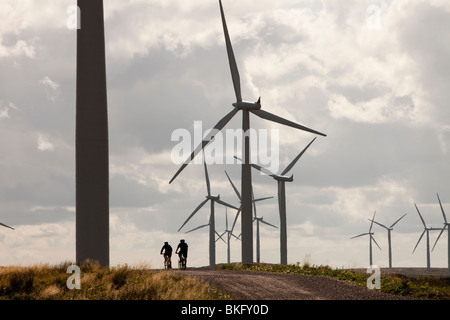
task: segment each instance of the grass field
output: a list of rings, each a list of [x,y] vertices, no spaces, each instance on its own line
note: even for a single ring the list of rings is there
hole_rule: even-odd
[[[439,276],[427,276],[422,271],[415,276],[407,276],[403,274],[382,271],[381,274],[381,282],[380,291],[392,294],[426,299],[445,300],[450,300],[450,278]],[[255,264],[250,266],[246,266],[238,263],[232,264],[224,264],[217,267],[226,270],[233,270],[273,272],[289,274],[301,274],[315,276],[322,276],[335,278],[340,280],[347,281],[366,287],[367,285],[367,279],[372,275],[365,272],[365,269],[357,270],[333,268],[326,266],[315,266],[308,263],[283,266],[278,264]]]
[[[97,263],[88,263],[81,265],[80,289],[69,289],[67,285],[68,278],[72,275],[67,273],[68,267],[74,263],[65,262],[58,265],[34,265],[26,267],[15,266],[5,267],[0,267],[0,300],[231,300],[231,296],[193,278],[186,277],[177,272],[153,270],[148,265],[132,266],[125,265],[109,268],[101,268]],[[408,276],[394,273],[381,275],[381,291],[394,294],[429,299],[450,300],[450,277]],[[256,271],[331,277],[365,286],[370,275],[360,270],[336,269],[326,266],[312,266],[307,263],[283,266],[276,264],[257,264],[246,266],[238,263],[217,265],[217,269],[226,270]]]
[[[59,265],[36,265],[25,267],[10,266],[0,268],[0,300],[205,300],[230,299],[227,295],[200,281],[167,271],[160,271],[152,270],[146,265],[131,267],[126,265],[109,268],[102,268],[96,263],[87,263],[81,266],[81,284],[80,289],[68,289],[67,281],[71,274],[66,273],[67,269],[72,263],[66,262]]]

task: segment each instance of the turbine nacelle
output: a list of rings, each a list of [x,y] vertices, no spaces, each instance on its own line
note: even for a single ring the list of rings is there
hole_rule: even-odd
[[[292,174],[289,178],[288,176],[277,175],[272,177],[274,178],[274,179],[278,181],[291,182],[293,181],[293,176]]]
[[[220,200],[220,195],[216,196],[209,195],[205,197],[207,198],[206,199],[212,200],[217,201],[215,200]]]
[[[261,109],[260,97],[257,102],[253,102],[239,101],[235,103],[231,104],[234,105],[232,106],[241,110],[245,109],[248,110],[257,110]]]

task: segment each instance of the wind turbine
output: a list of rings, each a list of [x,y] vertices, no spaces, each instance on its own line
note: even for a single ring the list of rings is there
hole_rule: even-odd
[[[220,195],[216,196],[211,195],[210,182],[208,173],[205,158],[203,162],[204,166],[205,177],[207,189],[207,195],[205,200],[196,208],[179,229],[178,233],[186,224],[206,203],[206,202],[211,201],[210,219],[208,224],[196,228],[190,231],[192,231],[209,225],[209,255],[210,265],[211,269],[215,269],[215,237],[216,233],[215,226],[215,222],[214,205],[216,202],[223,205],[234,209],[239,210],[239,209],[221,200],[220,199]]]
[[[14,230],[16,230],[14,228],[2,223],[0,223],[1,226]]]
[[[99,262],[103,266],[109,266],[109,162],[108,139],[107,97],[106,76],[105,47],[103,5],[103,0],[78,0],[78,4],[81,14],[81,28],[77,30],[76,102],[76,263],[82,263],[88,259]]]
[[[366,235],[369,235],[369,258],[370,266],[374,265],[373,264],[372,253],[372,241],[377,245],[380,250],[382,249],[380,247],[373,236],[374,233],[372,231],[373,224],[375,217],[375,212],[371,221],[370,227],[368,232],[355,236],[350,239],[352,239]]]
[[[388,227],[374,220],[373,221],[373,222],[386,229],[388,233],[388,237],[389,255],[389,268],[392,268],[392,257],[391,238],[391,231],[392,231],[394,226],[405,216],[408,214],[405,214],[402,216],[397,220],[390,226]]]
[[[274,228],[279,228],[275,226],[265,221],[264,221],[263,217],[258,217],[256,213],[256,200],[253,201],[254,211],[254,217],[253,221],[256,221],[256,262],[260,264],[260,223],[263,223]]]
[[[240,202],[241,202],[241,206],[239,208],[236,216],[233,223],[231,231],[233,231],[238,218],[242,208],[242,198],[240,193],[236,187],[229,176],[225,170],[225,173]],[[272,197],[267,197],[255,199],[252,190],[252,198],[253,206],[255,206],[255,202],[262,201],[264,200],[274,198]],[[254,221],[254,217],[253,220],[251,221]],[[241,235],[242,234],[238,235],[241,236]]]
[[[280,259],[282,265],[287,265],[287,226],[286,203],[285,186],[285,182],[293,182],[293,175],[287,177],[286,175],[293,167],[300,158],[306,151],[316,138],[314,138],[294,159],[283,171],[280,175],[278,175],[265,168],[255,164],[251,164],[252,167],[270,176],[277,181],[278,187],[278,197],[280,220]],[[239,158],[235,157],[236,158],[240,160]]]
[[[446,228],[447,228],[448,232],[448,274],[450,277],[450,230],[449,223],[447,220],[446,215],[443,208],[441,201],[438,194],[437,195],[441,210],[444,220],[444,226],[441,230],[432,249],[432,251],[433,251],[440,237]]]
[[[210,268],[214,270],[215,268],[215,242],[220,239],[226,243],[224,239],[222,237],[215,229],[215,226],[210,222],[214,221],[214,217],[213,219],[211,214],[208,224],[202,225],[193,229],[189,230],[190,231],[185,232],[186,234],[205,227],[210,227],[210,234],[212,230],[213,230],[216,235],[218,235],[219,239],[218,237],[216,241],[215,239],[214,241],[213,250],[214,251],[212,255],[211,254],[211,233],[210,236]],[[211,259],[211,256],[213,256],[213,259]],[[215,234],[213,237],[215,238]]]
[[[412,253],[414,253],[417,247],[425,233],[426,233],[427,242],[426,246],[427,254],[427,270],[430,270],[430,246],[429,235],[429,231],[436,231],[436,230],[440,231],[442,229],[437,228],[429,227],[428,228],[416,204],[414,204],[421,220],[424,226],[424,230],[419,238],[419,239]]]
[[[225,210],[226,226],[225,231],[220,235],[219,236],[223,241],[223,235],[227,234],[227,242],[226,240],[227,248],[227,263],[230,263],[230,241],[232,236],[236,238],[237,240],[241,240],[239,238],[234,235],[231,229],[229,229],[228,222],[227,206],[226,208],[225,206]],[[217,238],[216,242],[218,240]]]
[[[242,261],[245,265],[253,263],[253,245],[252,216],[252,185],[250,161],[250,138],[248,133],[250,128],[250,113],[264,119],[322,136],[327,136],[322,133],[285,119],[261,109],[261,101],[260,97],[256,102],[249,102],[243,101],[241,94],[240,78],[236,61],[226,23],[225,16],[221,0],[219,0],[220,9],[227,52],[234,90],[236,98],[236,102],[232,103],[233,109],[220,120],[186,160],[169,182],[170,184],[194,158],[237,113],[241,110],[243,116],[242,125],[244,145],[244,161],[241,166],[242,174],[241,182],[242,202],[242,215],[241,219],[242,237]]]

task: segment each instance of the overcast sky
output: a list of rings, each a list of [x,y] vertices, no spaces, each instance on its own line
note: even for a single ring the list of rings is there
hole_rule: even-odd
[[[406,213],[393,232],[393,266],[426,266],[425,237],[412,255],[423,226],[415,209],[416,203],[429,226],[442,227],[443,219],[437,200],[437,192],[450,219],[450,112],[447,104],[450,99],[450,3],[446,0],[421,1],[417,0],[290,0],[276,1],[224,0],[223,4],[240,73],[243,98],[254,102],[261,96],[263,109],[325,133],[328,137],[318,137],[292,170],[294,181],[286,184],[288,232],[288,263],[305,262],[341,267],[369,267],[368,238],[349,239],[369,230],[370,219],[376,210],[376,221],[389,225]],[[207,194],[202,164],[190,164],[171,185],[170,180],[180,166],[173,161],[172,150],[180,143],[171,136],[178,129],[193,134],[200,126],[204,132],[230,111],[235,98],[226,53],[218,0],[104,0],[105,15],[110,147],[110,247],[111,264],[148,262],[155,268],[163,267],[159,250],[165,240],[175,246],[184,237],[190,246],[190,266],[208,265],[208,236],[206,228],[186,235],[182,232],[209,222],[209,206],[205,206],[181,231],[176,231]],[[66,27],[70,14],[65,10],[76,1],[48,0],[3,0],[0,8],[0,221],[16,229],[0,228],[0,265],[43,263],[57,263],[75,258],[75,84],[76,32]],[[268,122],[251,116],[251,126],[256,129],[269,129],[269,134],[279,134],[279,173],[314,138],[312,134]],[[238,164],[208,164],[212,193],[238,207],[239,202],[224,172],[240,187],[240,168]],[[257,214],[279,227],[276,181],[253,170],[253,185],[256,197],[275,197],[257,204]],[[262,262],[279,263],[279,229],[261,226]],[[374,247],[374,263],[382,267],[388,266],[387,231],[374,225],[375,238],[382,250]],[[431,267],[447,267],[447,233],[443,234],[431,256]],[[216,229],[220,234],[225,228],[225,208],[216,205]],[[226,262],[226,245],[217,241],[217,263]],[[241,261],[240,241],[232,240],[232,261]],[[239,112],[225,129],[240,129],[242,116]],[[431,232],[429,241],[434,244],[438,232]],[[229,220],[237,213],[229,209]]]

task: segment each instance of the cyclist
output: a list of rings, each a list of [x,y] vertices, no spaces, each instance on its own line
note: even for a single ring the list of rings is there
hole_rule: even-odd
[[[181,257],[184,256],[185,260],[185,264],[186,266],[187,262],[188,246],[184,239],[181,239],[179,243],[175,253],[179,255],[179,259],[181,260]]]
[[[161,250],[160,254],[164,254],[164,258],[165,260],[168,259],[168,268],[171,269],[171,262],[172,248],[169,244],[168,242],[164,242],[164,245]]]

